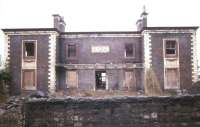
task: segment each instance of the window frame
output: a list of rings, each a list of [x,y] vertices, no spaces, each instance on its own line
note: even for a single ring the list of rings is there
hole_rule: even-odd
[[[37,52],[36,54],[37,50],[37,40],[25,40],[21,41],[23,42],[22,46],[23,44],[22,51],[23,57],[25,60],[28,59],[36,59],[36,56]],[[26,48],[25,44],[27,43],[33,43],[34,47],[34,56],[27,56],[25,55],[26,49],[24,48]]]
[[[179,46],[178,39],[177,38],[173,39],[174,38],[167,38],[169,39],[164,39],[164,45],[163,43],[164,46],[163,51],[164,49],[163,53],[164,51],[164,57],[167,58],[174,58],[178,57],[179,53]],[[167,42],[171,42],[169,41],[174,41],[175,43],[175,48],[170,48],[175,50],[175,52],[174,50],[175,54],[167,54],[167,50],[166,52],[167,48]],[[169,48],[168,47],[168,49],[169,49]]]
[[[135,58],[136,52],[136,50],[135,43],[125,43],[124,46],[125,51],[124,52],[125,58]],[[132,48],[132,56],[127,56],[127,47],[126,49],[127,45],[133,45],[131,46]]]

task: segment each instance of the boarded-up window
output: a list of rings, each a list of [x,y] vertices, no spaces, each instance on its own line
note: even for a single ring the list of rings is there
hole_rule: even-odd
[[[125,44],[125,56],[128,57],[134,57],[135,55],[135,50],[134,52],[135,48],[134,50],[134,44],[132,43],[128,44]]]
[[[24,41],[24,47],[23,45],[24,49],[23,47],[24,58],[35,58],[35,53],[36,55],[35,50],[36,46],[35,45],[35,41]]]
[[[67,82],[66,83],[68,88],[77,88],[78,86],[78,76],[76,71],[67,71],[66,75],[67,77],[66,76],[67,81],[66,79]]]
[[[76,55],[76,45],[74,44],[69,44],[68,47],[68,57],[75,57]]]
[[[125,74],[125,88],[131,89],[130,88],[134,90],[136,90],[136,82],[135,73],[132,71],[126,71]]]
[[[24,70],[23,73],[23,81],[22,88],[26,90],[35,90],[36,89],[35,78],[35,71],[33,70]]]
[[[165,74],[165,89],[178,89],[179,88],[178,81],[179,81],[178,78],[178,69],[166,69]]]

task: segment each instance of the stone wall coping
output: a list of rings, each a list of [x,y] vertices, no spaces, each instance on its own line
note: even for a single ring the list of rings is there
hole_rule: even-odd
[[[75,102],[73,103],[82,102],[121,102],[119,103],[126,102],[136,102],[153,101],[167,101],[165,102],[174,101],[179,101],[179,100],[183,102],[191,99],[192,98],[199,98],[200,100],[200,94],[196,94],[198,95],[191,95],[173,96],[136,96],[126,96],[108,97],[58,97],[40,98],[29,98],[25,100],[25,103],[44,103],[62,103]]]

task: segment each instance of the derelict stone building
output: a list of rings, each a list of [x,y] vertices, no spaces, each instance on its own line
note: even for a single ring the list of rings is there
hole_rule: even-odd
[[[137,27],[136,31],[99,32],[65,32],[65,21],[60,15],[53,15],[54,19],[54,28],[38,28],[2,29],[5,35],[5,39],[7,63],[9,66],[12,73],[12,85],[11,89],[13,94],[18,94],[23,91],[36,90],[48,91],[53,92],[61,90],[67,90],[71,88],[76,88],[80,90],[137,90],[143,90],[145,82],[146,72],[151,69],[155,74],[161,87],[163,90],[178,89],[187,89],[191,84],[197,80],[196,41],[196,31],[199,27],[147,27],[147,14],[145,11],[141,14],[141,18],[136,23]]]

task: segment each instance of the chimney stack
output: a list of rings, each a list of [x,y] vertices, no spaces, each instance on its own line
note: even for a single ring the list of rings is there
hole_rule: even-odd
[[[53,15],[54,19],[54,29],[55,27],[58,31],[62,32],[65,32],[65,28],[66,24],[65,23],[64,18],[57,14],[55,14]]]
[[[141,15],[140,14],[140,18],[136,23],[138,32],[139,30],[140,32],[143,28],[147,27],[147,17],[148,13],[146,11],[145,5],[143,8],[143,11]]]

